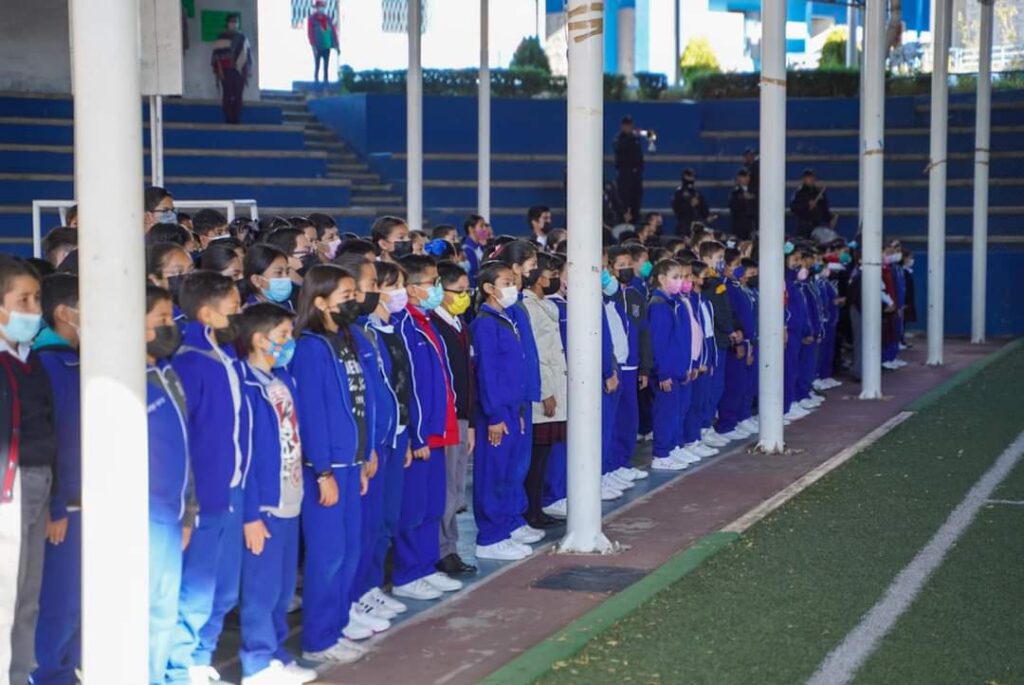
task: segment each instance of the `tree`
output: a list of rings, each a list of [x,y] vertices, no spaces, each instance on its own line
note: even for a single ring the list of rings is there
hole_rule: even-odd
[[[826,70],[844,68],[845,66],[845,56],[847,41],[846,32],[840,29],[833,29],[827,36],[823,45],[819,62],[818,68]]]
[[[713,49],[708,39],[704,37],[695,37],[689,41],[681,57],[680,64],[681,71],[684,81],[690,81],[694,75],[705,73],[721,73],[721,68]]]
[[[538,69],[549,75],[551,72],[549,61],[537,37],[524,37],[514,53],[509,69],[527,69],[529,68]]]

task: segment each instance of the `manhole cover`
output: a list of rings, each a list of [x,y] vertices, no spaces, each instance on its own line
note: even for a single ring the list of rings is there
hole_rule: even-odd
[[[648,571],[642,569],[623,567],[599,566],[582,566],[565,569],[549,575],[535,582],[532,587],[540,589],[581,592],[599,592],[608,593],[619,592],[647,575]]]

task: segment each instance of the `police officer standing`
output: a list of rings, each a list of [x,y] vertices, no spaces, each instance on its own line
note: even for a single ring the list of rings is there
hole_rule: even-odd
[[[717,219],[717,215],[711,214],[707,203],[701,192],[695,188],[696,177],[693,169],[687,168],[682,173],[681,184],[674,192],[672,202],[672,208],[677,220],[676,234],[681,237],[688,237],[692,235],[694,223],[706,225]]]
[[[835,215],[830,211],[828,198],[824,187],[819,187],[816,183],[816,178],[814,170],[807,167],[802,174],[802,182],[792,199],[790,203],[790,210],[796,218],[797,224],[797,235],[804,238],[809,237],[814,229],[821,226],[826,226],[834,228]]]
[[[618,189],[624,213],[628,209],[634,219],[641,215],[641,207],[643,192],[643,177],[644,161],[640,135],[635,131],[632,117],[627,115],[622,118],[620,130],[613,142]]]
[[[752,192],[750,174],[746,167],[738,169],[735,179],[736,183],[730,194],[729,203],[732,233],[741,240],[750,239],[757,230],[758,222],[758,202],[756,195]]]

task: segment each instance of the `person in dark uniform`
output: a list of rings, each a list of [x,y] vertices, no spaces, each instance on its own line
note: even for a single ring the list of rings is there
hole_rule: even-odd
[[[740,168],[736,175],[736,184],[730,194],[729,204],[732,232],[736,237],[742,240],[750,239],[757,230],[758,224],[758,201],[756,196],[752,191],[750,183],[750,172],[745,168]]]
[[[674,192],[672,202],[672,208],[677,220],[676,234],[682,237],[691,235],[694,223],[709,224],[717,219],[717,215],[711,214],[707,203],[701,192],[695,188],[696,177],[693,169],[687,168],[682,172],[681,184]]]
[[[628,209],[634,218],[641,216],[641,205],[643,193],[643,177],[644,161],[640,135],[635,131],[632,117],[628,115],[621,120],[621,128],[614,141],[615,166],[617,171],[617,182],[619,194],[623,208],[623,213]]]
[[[797,234],[801,237],[809,237],[812,231],[819,226],[825,226],[834,227],[835,215],[830,211],[828,199],[825,188],[816,184],[816,178],[814,170],[809,168],[803,171],[802,178],[802,183],[794,195],[790,203],[790,210],[797,219]]]
[[[211,64],[223,94],[222,107],[226,123],[232,124],[239,123],[242,110],[243,91],[248,81],[253,62],[249,41],[244,34],[239,31],[239,15],[233,14],[227,17],[225,30],[219,34],[213,45]]]
[[[750,179],[749,184],[750,191],[756,196],[759,189],[759,170],[760,160],[754,148],[748,146],[743,153],[743,165],[749,172]]]

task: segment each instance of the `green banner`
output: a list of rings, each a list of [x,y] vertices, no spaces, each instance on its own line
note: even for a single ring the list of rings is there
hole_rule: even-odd
[[[239,15],[239,30],[242,30],[243,25],[240,13],[235,11],[221,10],[207,10],[205,9],[201,11],[201,40],[204,42],[214,42],[217,38],[219,34],[225,30],[228,16]]]

